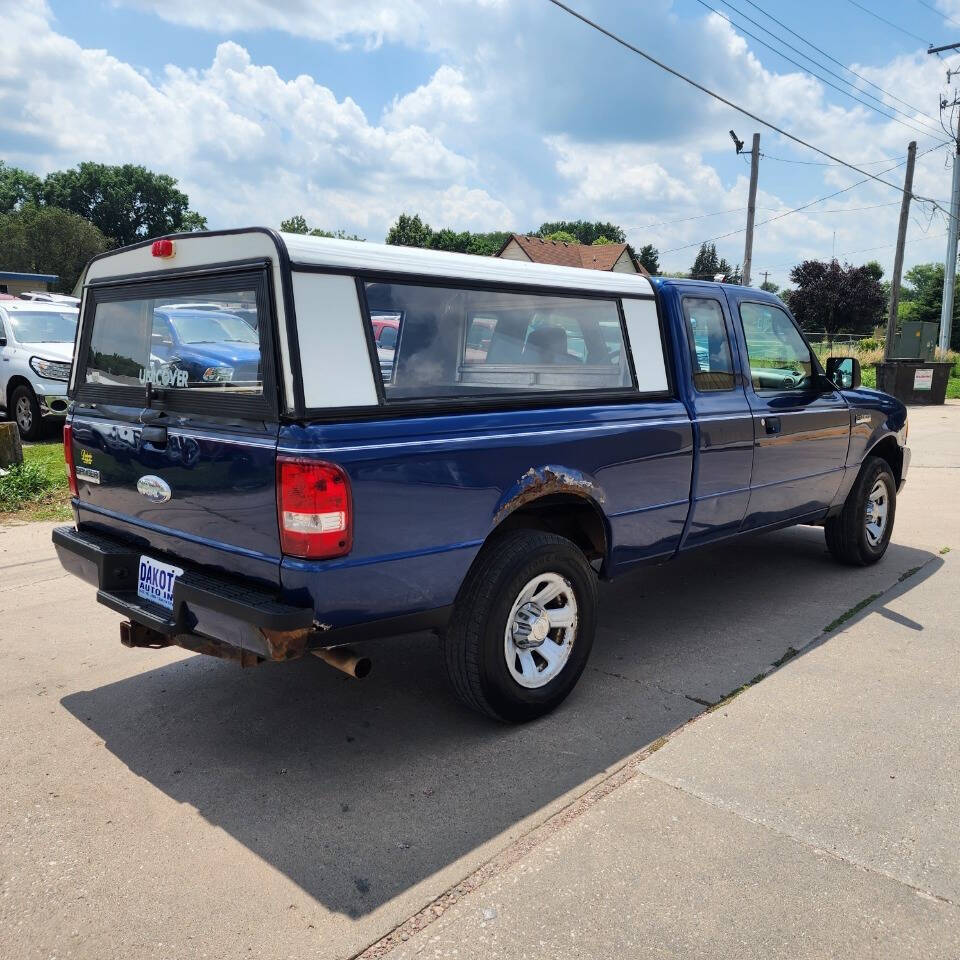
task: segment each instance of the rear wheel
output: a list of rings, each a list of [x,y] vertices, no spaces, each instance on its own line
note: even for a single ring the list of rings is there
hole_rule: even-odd
[[[841,512],[837,516],[829,518],[825,524],[826,545],[834,558],[845,564],[863,566],[878,562],[886,552],[892,533],[896,509],[896,482],[889,464],[878,457],[871,457],[866,460]]]
[[[38,401],[30,387],[22,385],[15,388],[11,397],[11,414],[17,424],[21,437],[25,440],[35,440],[40,435],[42,423]]]
[[[596,575],[583,553],[568,539],[549,533],[519,530],[508,534],[485,547],[460,591],[453,616],[442,642],[445,665],[455,692],[469,707],[501,721],[522,722],[544,715],[561,703],[577,683],[589,656],[596,625],[597,595]]]

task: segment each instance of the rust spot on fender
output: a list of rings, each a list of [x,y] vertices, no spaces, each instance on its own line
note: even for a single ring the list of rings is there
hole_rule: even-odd
[[[602,503],[604,498],[602,493],[591,480],[578,471],[562,467],[549,465],[540,467],[531,467],[521,478],[516,491],[499,507],[493,522],[498,523],[508,515],[520,507],[548,495],[558,493],[569,493]]]

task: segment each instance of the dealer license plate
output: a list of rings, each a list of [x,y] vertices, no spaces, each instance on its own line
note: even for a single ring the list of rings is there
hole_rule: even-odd
[[[182,568],[160,562],[142,554],[139,561],[137,593],[140,598],[156,603],[172,610],[173,604],[173,591],[176,580],[183,572]]]

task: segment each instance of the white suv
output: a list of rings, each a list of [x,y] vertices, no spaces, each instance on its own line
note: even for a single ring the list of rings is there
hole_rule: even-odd
[[[17,300],[0,302],[0,405],[17,424],[22,437],[30,441],[40,436],[44,418],[64,418],[68,407],[67,389],[79,310],[68,305]]]

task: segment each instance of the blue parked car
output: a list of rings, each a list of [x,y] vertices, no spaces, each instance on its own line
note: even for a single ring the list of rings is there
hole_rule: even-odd
[[[159,370],[159,381],[176,379],[177,375],[189,386],[228,384],[238,387],[256,386],[260,357],[259,338],[256,330],[241,317],[222,310],[202,310],[175,306],[154,308],[151,341],[151,351],[155,374]]]
[[[180,646],[250,665],[312,653],[357,676],[370,662],[349,646],[377,637],[435,629],[453,688],[466,705],[503,721],[526,721],[556,707],[572,690],[587,663],[597,622],[598,580],[626,575],[699,547],[793,524],[822,524],[830,552],[845,565],[869,565],[884,557],[909,461],[906,408],[890,395],[862,388],[856,359],[834,359],[824,371],[784,304],[768,293],[743,287],[576,269],[248,229],[178,236],[105,253],[89,263],[70,385],[72,404],[64,434],[75,523],[52,534],[63,566],[96,586],[98,601],[125,615],[120,637],[126,646]],[[397,339],[386,375],[370,318],[396,317]],[[230,315],[239,303],[256,312],[255,324]]]

